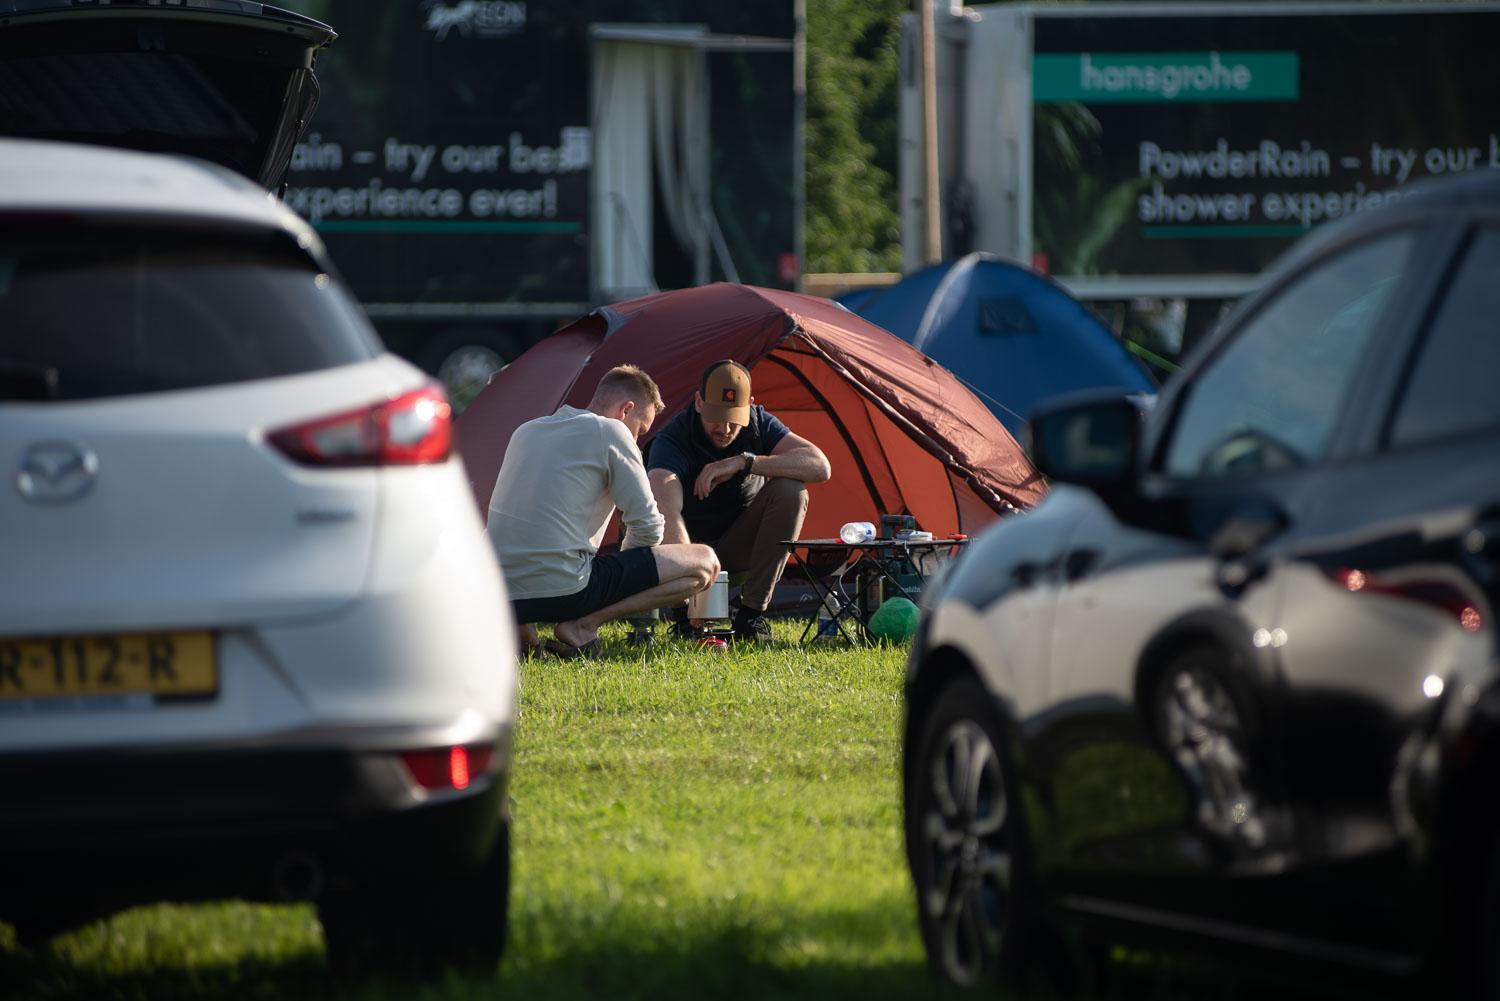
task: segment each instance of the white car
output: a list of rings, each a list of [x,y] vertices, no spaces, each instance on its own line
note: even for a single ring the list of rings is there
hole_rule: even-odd
[[[241,173],[203,159],[32,139],[0,139],[0,582],[0,917],[28,942],[144,901],[219,898],[315,901],[334,962],[498,960],[504,940],[509,860],[506,786],[516,694],[515,638],[498,569],[452,441],[452,414],[442,391],[416,368],[384,351],[305,223]],[[91,9],[114,32],[134,16],[137,38],[163,39],[178,72],[202,86],[213,74],[188,73],[174,30],[208,24],[213,47],[236,33],[300,37],[309,51],[332,35],[315,22],[181,8]],[[272,184],[291,149],[284,129],[261,130],[250,176]],[[33,65],[5,78],[47,77]],[[0,42],[28,17],[5,20]]]

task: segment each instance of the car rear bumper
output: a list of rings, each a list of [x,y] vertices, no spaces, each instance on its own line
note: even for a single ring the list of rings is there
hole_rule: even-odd
[[[508,814],[506,799],[510,741],[508,728],[487,740],[468,744],[495,748],[489,766],[463,789],[425,790],[412,779],[395,750],[318,747],[231,748],[124,753],[103,751],[0,755],[0,788],[6,789],[0,822],[0,920],[62,910],[104,913],[139,902],[233,898],[257,900],[313,899],[327,887],[348,881],[438,878],[474,872],[483,862]]]

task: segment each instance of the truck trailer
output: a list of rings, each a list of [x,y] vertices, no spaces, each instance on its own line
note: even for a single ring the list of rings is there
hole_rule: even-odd
[[[460,407],[496,369],[560,325],[598,305],[654,291],[722,279],[790,289],[800,279],[802,248],[801,90],[796,69],[802,31],[793,0],[749,4],[732,0],[388,0],[283,0],[283,5],[330,24],[339,36],[317,60],[321,97],[310,126],[295,149],[283,197],[319,231],[341,272],[391,348],[442,377]]]
[[[1088,3],[955,5],[938,12],[936,25],[937,121],[943,257],[985,250],[1037,268],[1106,313],[1136,306],[1175,319],[1177,344],[1167,330],[1165,348],[1175,350],[1209,325],[1223,305],[1255,287],[1260,273],[1303,232],[1397,197],[1396,187],[1422,177],[1500,166],[1500,3]],[[921,266],[923,211],[922,109],[915,19],[909,14],[903,26],[900,181],[905,269]]]

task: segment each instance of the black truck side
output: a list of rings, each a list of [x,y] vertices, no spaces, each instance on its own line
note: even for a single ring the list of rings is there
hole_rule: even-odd
[[[788,289],[800,280],[802,242],[801,100],[795,71],[800,27],[792,1],[747,4],[739,0],[577,0],[567,3],[508,0],[284,0],[284,5],[332,25],[340,36],[317,60],[322,95],[311,125],[296,148],[283,197],[318,229],[338,266],[391,347],[441,377],[461,407],[497,368],[558,326],[598,305],[657,290],[725,279]]]

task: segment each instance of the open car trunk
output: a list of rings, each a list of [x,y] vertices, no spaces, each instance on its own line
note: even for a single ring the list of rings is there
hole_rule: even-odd
[[[331,27],[304,16],[244,0],[201,0],[200,6],[149,6],[143,3],[75,4],[66,0],[0,0],[0,135],[91,143],[146,151],[188,154],[226,166],[273,190],[280,184],[295,144],[316,106],[317,82],[312,70],[317,51],[336,37]]]

